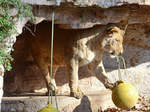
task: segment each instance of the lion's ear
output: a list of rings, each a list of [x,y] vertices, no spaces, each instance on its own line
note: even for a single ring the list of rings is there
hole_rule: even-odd
[[[107,34],[110,34],[114,32],[118,32],[118,29],[115,27],[109,27],[107,30]]]
[[[111,32],[118,32],[118,29],[114,28],[113,29],[112,27]]]

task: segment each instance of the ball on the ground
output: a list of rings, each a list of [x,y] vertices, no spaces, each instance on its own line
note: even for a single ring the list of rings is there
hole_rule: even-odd
[[[112,94],[112,99],[115,105],[120,108],[123,109],[129,109],[135,106],[137,102],[139,97],[137,89],[132,85],[128,83],[121,81],[114,89],[113,87]]]
[[[48,105],[49,106],[47,106],[43,108],[36,112],[59,112],[55,107],[54,108],[50,102]]]

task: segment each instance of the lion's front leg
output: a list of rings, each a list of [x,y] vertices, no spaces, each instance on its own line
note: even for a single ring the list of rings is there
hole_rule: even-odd
[[[70,96],[74,97],[78,99],[82,97],[83,95],[83,94],[79,88],[78,83],[78,70],[79,68],[78,61],[74,59],[72,59],[71,59],[69,64],[68,62],[67,69],[68,69],[67,72],[68,70],[69,82],[70,92]]]
[[[88,69],[103,83],[106,88],[112,89],[114,87],[113,83],[111,83],[107,76],[106,71],[105,73],[105,69],[101,60],[100,63],[97,61],[93,61],[92,63],[88,65]],[[100,74],[101,73],[103,74]]]

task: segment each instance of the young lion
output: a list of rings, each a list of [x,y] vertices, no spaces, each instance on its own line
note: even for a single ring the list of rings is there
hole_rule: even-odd
[[[99,25],[86,29],[60,29],[57,24],[56,26],[55,24],[54,43],[53,64],[53,71],[51,79],[49,76],[50,58],[51,31],[51,23],[46,22],[42,22],[42,24],[37,25],[35,34],[36,36],[29,37],[28,39],[32,39],[30,42],[30,47],[32,55],[35,61],[39,67],[45,79],[45,80],[48,90],[49,88],[54,89],[54,88],[49,86],[50,83],[54,85],[55,89],[56,88],[55,78],[55,74],[58,67],[62,66],[66,66],[67,68],[68,75],[69,79],[70,95],[77,98],[81,98],[83,94],[82,93],[78,86],[78,70],[80,66],[89,64],[88,65],[89,70],[93,72],[99,80],[103,83],[106,88],[111,88],[114,84],[110,83],[106,75],[106,73],[102,63],[102,57],[103,51],[107,51],[111,55],[118,55],[123,52],[123,44],[122,46],[124,31],[115,26],[108,27]]]

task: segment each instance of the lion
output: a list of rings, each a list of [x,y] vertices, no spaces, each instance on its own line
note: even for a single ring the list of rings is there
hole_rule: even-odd
[[[124,31],[119,28],[116,26],[106,26],[98,25],[91,27],[93,28],[81,29],[60,29],[59,25],[55,25],[54,32],[54,37],[53,58],[53,62],[51,78],[49,71],[51,60],[50,51],[51,53],[51,23],[46,21],[44,21],[36,26],[36,31],[34,36],[29,35],[30,45],[30,49],[34,60],[40,69],[44,77],[48,91],[50,87],[50,89],[54,90],[54,88],[58,89],[57,88],[55,81],[55,74],[58,68],[64,65],[67,69],[67,73],[69,78],[70,96],[77,98],[82,98],[83,94],[78,85],[78,73],[79,67],[84,65],[88,65],[88,69],[103,83],[106,88],[112,88],[114,84],[110,82],[105,71],[102,61],[102,57],[103,51],[107,52],[111,55],[117,56],[123,52],[123,39]],[[53,87],[49,85],[52,83]]]

